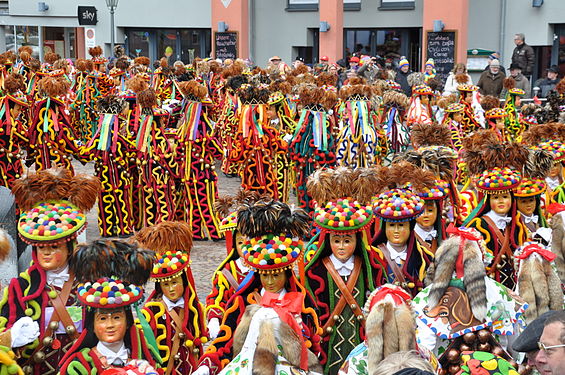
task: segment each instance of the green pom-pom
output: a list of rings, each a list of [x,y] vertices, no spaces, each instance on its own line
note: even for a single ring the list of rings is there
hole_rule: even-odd
[[[57,297],[57,292],[55,290],[51,290],[47,293],[49,297],[49,298],[53,299]]]
[[[31,308],[27,308],[24,313],[25,313],[26,316],[32,316],[33,314],[33,310]]]

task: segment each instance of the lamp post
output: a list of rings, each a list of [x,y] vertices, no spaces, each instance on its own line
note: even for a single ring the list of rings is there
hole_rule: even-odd
[[[111,18],[111,55],[112,57],[114,53],[115,37],[114,16],[115,10],[117,7],[119,0],[106,0],[106,4],[110,12]]]

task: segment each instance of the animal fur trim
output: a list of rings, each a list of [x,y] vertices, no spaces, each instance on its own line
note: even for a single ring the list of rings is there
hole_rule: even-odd
[[[88,49],[89,55],[93,58],[95,58],[101,56],[103,52],[102,48],[99,46],[94,46],[96,47],[92,47]]]
[[[134,240],[138,242],[140,246],[158,253],[163,253],[167,251],[182,251],[188,253],[192,250],[193,242],[193,234],[189,223],[178,221],[164,221],[156,225],[142,228],[135,236]]]
[[[555,263],[559,277],[562,283],[565,283],[565,229],[562,214],[556,214],[551,218],[550,222],[550,226],[552,230],[552,239],[551,250],[556,256]]]
[[[12,246],[9,238],[7,232],[3,229],[0,228],[0,261],[4,261],[10,253]]]
[[[500,103],[499,99],[495,97],[490,95],[485,95],[481,100],[481,105],[485,112],[486,111],[491,110],[491,109],[500,107]]]
[[[411,131],[411,135],[410,135],[412,143],[418,147],[435,146],[440,146],[451,147],[451,133],[449,127],[439,124],[414,124]]]
[[[310,219],[307,213],[301,209],[292,209],[286,204],[279,201],[272,200],[266,201],[261,200],[253,203],[244,203],[238,211],[238,231],[243,235],[252,238],[259,237],[269,234],[285,234],[294,237],[303,238],[308,232],[310,223]]]
[[[251,304],[246,307],[244,314],[241,319],[235,330],[233,338],[233,357],[237,356],[241,351],[243,347],[245,340],[247,336],[253,315],[262,307],[257,304]]]

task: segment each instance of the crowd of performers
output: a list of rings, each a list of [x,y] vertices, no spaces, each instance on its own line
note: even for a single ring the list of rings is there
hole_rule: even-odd
[[[0,374],[266,374],[380,374],[379,369],[399,352],[418,357],[426,370],[440,374],[527,374],[532,371],[520,339],[523,329],[548,310],[563,310],[565,273],[565,187],[563,164],[565,157],[565,82],[558,84],[545,105],[519,103],[524,91],[513,88],[512,78],[506,79],[507,100],[481,96],[462,76],[456,94],[441,98],[435,80],[414,83],[409,99],[388,76],[369,85],[361,78],[352,78],[338,90],[336,76],[329,72],[310,73],[305,66],[290,71],[254,69],[239,61],[198,60],[188,66],[169,67],[165,61],[152,72],[147,58],[118,58],[108,73],[99,47],[89,50],[93,58],[72,63],[49,54],[42,65],[25,49],[0,55],[1,121],[0,176],[17,201],[19,237],[32,247],[32,265],[6,286],[0,300]],[[226,256],[214,273],[211,293],[198,299],[191,263],[193,240],[225,238]],[[86,227],[86,213],[97,204],[101,239],[82,244],[76,239]],[[241,189],[229,196],[217,197],[218,166],[223,174],[241,178]],[[94,177],[74,173],[72,159],[94,163]],[[12,245],[7,234],[0,231],[0,254],[8,254]],[[155,288],[144,289],[150,279]]]

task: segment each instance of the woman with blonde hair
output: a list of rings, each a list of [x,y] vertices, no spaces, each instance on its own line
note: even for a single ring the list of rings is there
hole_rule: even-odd
[[[401,372],[408,374],[432,374],[434,370],[431,364],[420,356],[417,351],[412,350],[410,351],[401,351],[390,354],[384,360],[380,362],[375,371],[372,375],[389,375],[400,374],[400,371],[410,369],[422,371],[420,372],[415,371],[413,372]]]
[[[471,78],[467,71],[466,65],[462,63],[456,63],[449,74],[446,80],[443,93],[443,96],[448,96],[451,94],[457,94],[457,86],[461,84],[465,84],[472,85],[473,83]],[[465,75],[467,79],[465,81]]]

